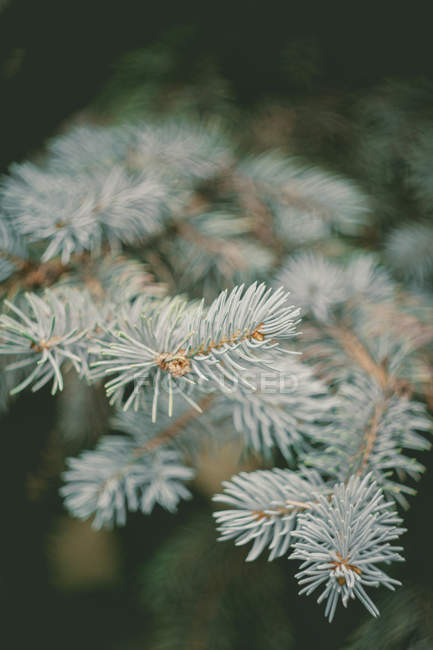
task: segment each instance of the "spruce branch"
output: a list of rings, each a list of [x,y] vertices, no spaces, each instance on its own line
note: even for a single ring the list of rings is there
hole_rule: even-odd
[[[431,420],[423,404],[410,399],[406,395],[384,391],[379,384],[363,374],[359,372],[352,376],[352,384],[342,384],[338,392],[340,405],[336,410],[332,424],[319,432],[316,439],[319,446],[305,455],[304,461],[326,475],[331,476],[340,481],[346,481],[353,475],[363,476],[370,471],[378,484],[384,489],[385,494],[395,499],[405,508],[408,504],[405,494],[413,494],[414,490],[406,483],[407,477],[417,480],[424,470],[423,465],[416,459],[406,455],[406,450],[427,450],[431,446],[429,441],[423,434],[431,431]]]
[[[260,363],[265,352],[275,347],[279,341],[294,336],[298,313],[288,302],[287,294],[282,290],[274,291],[256,283],[245,290],[242,285],[229,292],[225,291],[206,309],[203,303],[191,304],[175,299],[154,303],[148,302],[135,321],[129,318],[119,322],[119,329],[105,333],[106,338],[98,339],[98,353],[109,359],[94,362],[97,376],[112,374],[117,375],[106,384],[107,392],[113,403],[122,404],[126,386],[133,384],[132,392],[123,404],[125,410],[132,404],[138,408],[143,382],[149,379],[154,388],[153,417],[155,421],[162,377],[167,377],[169,396],[169,412],[172,413],[173,391],[175,387],[186,400],[197,406],[184,390],[185,384],[203,383],[205,387],[224,388],[224,381],[237,381],[249,385],[242,377],[243,362]]]
[[[338,406],[338,398],[330,394],[327,386],[317,378],[309,367],[287,353],[283,358],[278,354],[269,357],[269,371],[254,372],[254,367],[249,369],[252,380],[258,386],[252,390],[241,386],[230,388],[219,396],[219,402],[217,406],[222,418],[229,409],[235,430],[244,439],[246,448],[257,452],[265,459],[270,459],[276,447],[288,461],[293,461],[296,456],[305,452],[311,447],[311,441],[316,439],[317,432],[333,421],[335,410]]]
[[[405,508],[411,479],[417,480],[425,468],[409,454],[427,449],[431,420],[419,396],[431,383],[431,300],[407,292],[378,264],[379,254],[351,253],[364,238],[371,202],[354,183],[276,152],[236,157],[234,148],[220,124],[179,119],[110,128],[78,127],[53,140],[41,165],[26,163],[12,166],[0,187],[0,280],[5,280],[1,291],[11,299],[0,318],[0,351],[12,372],[0,385],[1,401],[13,378],[16,393],[29,386],[36,391],[52,380],[52,393],[63,389],[65,372],[71,367],[86,381],[106,379],[105,390],[111,403],[119,407],[111,427],[125,435],[104,435],[95,447],[68,461],[62,491],[68,511],[81,518],[94,517],[94,526],[125,524],[127,510],[150,513],[156,504],[175,512],[180,500],[191,497],[186,484],[194,475],[191,450],[204,433],[220,438],[234,433],[263,458],[289,461],[290,469],[267,469],[233,476],[214,499],[225,508],[214,513],[221,539],[252,545],[246,559],[252,561],[268,548],[270,561],[295,548],[291,557],[304,561],[297,576],[305,594],[322,587],[319,602],[326,601],[325,614],[332,621],[337,605],[358,597],[372,615],[379,613],[366,590],[381,585],[393,589],[397,582],[376,565],[402,559],[392,542],[402,532],[390,496]],[[425,239],[432,229],[425,222],[391,231],[385,244],[385,260],[401,252],[404,258],[403,278],[425,286],[431,275],[431,259]],[[206,298],[197,302],[181,295],[164,297],[166,289],[154,281],[151,271],[168,280],[171,292]],[[291,350],[287,342],[297,336],[300,309],[306,319],[300,343]],[[430,192],[417,188],[416,199],[423,204]],[[422,245],[422,268],[416,269],[417,247]],[[303,351],[302,364],[291,355]],[[410,157],[410,169],[417,167],[416,156]]]
[[[385,573],[375,565],[404,560],[399,553],[403,548],[390,544],[405,530],[399,527],[401,521],[392,510],[392,505],[386,501],[369,473],[364,478],[352,477],[347,484],[335,485],[331,498],[326,498],[319,493],[313,508],[300,514],[297,528],[292,534],[297,540],[290,558],[303,561],[296,577],[302,587],[300,594],[310,594],[323,584],[324,588],[318,599],[318,604],[326,600],[325,615],[332,622],[339,600],[346,608],[350,599],[358,598],[373,616],[380,614],[364,587],[378,587],[382,585],[392,590],[401,583]]]
[[[82,353],[83,339],[87,328],[79,326],[83,315],[72,311],[70,302],[65,301],[54,293],[47,291],[43,299],[34,294],[25,294],[26,303],[21,309],[6,300],[6,304],[13,315],[3,314],[0,318],[0,354],[14,355],[18,360],[8,365],[8,369],[13,370],[34,365],[32,372],[10,392],[15,394],[33,383],[32,391],[36,391],[52,379],[52,393],[63,389],[62,366],[65,362],[71,363],[78,373],[82,370]],[[79,296],[71,290],[70,298]]]
[[[270,552],[269,561],[285,554],[290,546],[298,515],[301,511],[312,509],[317,492],[321,491],[327,493],[328,489],[318,473],[313,470],[306,470],[297,473],[289,470],[275,469],[271,470],[261,470],[249,473],[243,472],[222,483],[225,493],[215,495],[213,500],[232,507],[214,513],[221,541],[234,539],[236,546],[254,542],[245,561],[254,561],[267,547]]]
[[[176,511],[178,503],[181,499],[187,499],[192,496],[184,484],[194,476],[194,471],[183,464],[180,453],[173,449],[157,449],[137,455],[136,450],[143,447],[143,432],[140,437],[105,436],[99,441],[96,450],[83,452],[80,457],[67,459],[68,469],[62,474],[65,484],[61,489],[61,494],[64,498],[66,507],[73,515],[82,519],[87,519],[94,515],[93,527],[97,529],[103,526],[125,525],[127,510],[134,512],[139,510],[145,514],[149,514],[157,503],[171,512]]]

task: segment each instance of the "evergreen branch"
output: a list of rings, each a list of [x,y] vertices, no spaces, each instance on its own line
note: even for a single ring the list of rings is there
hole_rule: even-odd
[[[220,435],[234,429],[250,448],[269,458],[276,448],[298,470],[273,468],[233,476],[214,499],[230,508],[214,513],[221,539],[251,546],[246,560],[255,560],[267,547],[270,561],[294,547],[293,558],[303,561],[297,577],[305,594],[322,587],[319,602],[326,601],[325,614],[332,621],[338,604],[357,597],[374,617],[379,614],[366,589],[383,585],[391,589],[399,583],[376,565],[402,559],[392,542],[402,532],[388,495],[406,507],[406,495],[414,492],[405,479],[418,479],[424,467],[406,452],[430,447],[424,435],[432,429],[424,404],[412,399],[420,385],[429,385],[427,350],[433,338],[425,296],[409,298],[370,254],[352,255],[352,246],[367,224],[369,200],[349,181],[273,152],[235,160],[233,147],[218,125],[175,120],[116,128],[78,127],[52,141],[41,165],[25,163],[12,166],[0,187],[0,275],[5,293],[16,296],[0,317],[0,349],[17,384],[12,394],[31,386],[35,391],[52,381],[52,393],[63,389],[65,370],[72,366],[85,379],[108,377],[105,389],[111,403],[123,407],[112,424],[127,436],[103,436],[95,447],[68,461],[62,491],[68,511],[81,518],[95,517],[93,526],[125,524],[127,510],[149,513],[157,503],[171,512],[191,494],[185,485],[194,475],[182,452],[204,428],[196,413],[208,411],[205,430]],[[385,244],[385,257],[394,268],[397,252],[405,267],[394,271],[420,286],[431,280],[430,224],[421,223],[392,230]],[[410,183],[417,201],[427,209],[432,190],[417,183],[415,169],[428,178],[425,151],[419,160],[413,152],[407,156]],[[209,303],[167,297],[139,261],[146,256],[177,291],[211,298]],[[313,366],[292,362],[281,343],[297,335],[300,309],[306,314],[305,357]],[[292,379],[292,390],[268,389],[264,369],[280,380]],[[257,283],[281,263],[275,291]],[[11,382],[0,377],[1,399]],[[311,252],[319,245],[336,259]],[[22,288],[38,291],[52,285],[44,294],[21,293]],[[166,408],[155,423],[161,401]],[[221,286],[235,288],[218,293]]]
[[[83,370],[83,345],[83,341],[87,328],[83,326],[84,313],[79,309],[73,311],[71,305],[75,302],[80,305],[80,296],[72,290],[69,294],[70,301],[65,301],[54,293],[47,291],[43,299],[31,293],[25,294],[28,314],[6,300],[6,304],[16,317],[3,314],[0,318],[0,354],[13,355],[18,359],[7,367],[13,369],[34,366],[29,376],[11,391],[12,394],[20,391],[33,382],[33,391],[37,390],[53,379],[52,393],[63,389],[63,382],[61,367],[66,362],[72,363],[78,373]]]
[[[179,275],[178,284],[189,288],[197,284],[202,292],[209,287],[219,286],[228,282],[232,283],[250,282],[265,275],[275,265],[275,255],[266,247],[260,244],[255,237],[255,227],[256,221],[250,213],[246,217],[220,212],[206,212],[173,221],[177,235],[168,244],[164,242],[164,247],[174,269]]]
[[[316,449],[306,453],[304,461],[319,471],[340,481],[346,481],[352,476],[362,476],[367,472],[371,472],[379,486],[403,506],[407,506],[405,494],[412,494],[414,490],[402,482],[406,475],[417,481],[424,469],[421,463],[413,458],[407,457],[403,450],[425,450],[430,448],[430,442],[419,432],[430,432],[432,427],[431,420],[427,414],[424,405],[401,394],[385,392],[377,382],[373,382],[370,377],[360,372],[351,376],[353,384],[341,384],[338,393],[340,404],[336,411],[332,424],[318,433],[316,440],[319,445]]]
[[[338,399],[329,393],[328,387],[318,379],[307,365],[301,363],[287,354],[283,361],[278,354],[269,359],[269,365],[273,370],[257,373],[253,367],[247,375],[257,385],[255,389],[247,389],[239,386],[228,389],[219,399],[219,410],[222,416],[229,410],[236,430],[245,441],[246,446],[261,454],[265,459],[270,457],[276,447],[287,460],[293,460],[296,454],[306,453],[319,430],[333,421],[334,411],[338,405]]]
[[[123,406],[126,410],[132,403],[138,406],[142,384],[148,377],[154,388],[153,416],[155,420],[161,379],[167,377],[170,396],[175,384],[185,399],[189,399],[182,387],[182,383],[208,382],[209,387],[224,388],[224,379],[246,383],[242,376],[242,362],[260,363],[264,357],[264,353],[277,345],[278,340],[294,336],[298,312],[289,305],[287,295],[281,289],[274,292],[262,285],[254,283],[245,292],[243,286],[237,287],[229,294],[225,290],[206,310],[203,303],[190,305],[176,299],[154,303],[150,302],[144,303],[141,313],[131,320],[131,315],[119,323],[122,329],[110,332],[98,341],[98,352],[109,359],[95,362],[96,376],[107,374],[117,375],[106,384],[108,396],[118,403],[122,403],[125,386],[133,383],[133,391]],[[172,397],[168,407],[171,414]]]
[[[187,499],[192,496],[183,483],[193,477],[194,471],[183,464],[180,455],[177,451],[168,449],[155,449],[150,453],[136,457],[135,450],[143,445],[136,437],[131,439],[118,436],[104,436],[99,442],[95,450],[83,452],[80,457],[67,459],[68,469],[62,474],[65,484],[60,491],[65,500],[65,506],[75,516],[85,520],[94,515],[93,527],[97,529],[103,526],[122,525],[126,524],[126,512],[139,510],[145,514],[149,514],[157,503],[171,512],[176,511],[179,499]]]
[[[326,601],[325,616],[332,622],[339,599],[346,608],[350,599],[358,598],[374,617],[380,613],[363,587],[384,586],[392,590],[401,583],[385,574],[376,564],[403,560],[399,553],[403,548],[389,544],[405,530],[398,527],[401,521],[390,508],[371,476],[367,474],[364,478],[352,477],[347,483],[335,486],[330,500],[318,493],[316,503],[313,509],[300,514],[297,528],[292,534],[297,540],[294,544],[294,550],[290,557],[302,561],[301,569],[296,576],[302,588],[300,592],[309,595],[321,585],[325,587],[317,602]]]
[[[258,557],[267,546],[270,551],[269,561],[286,554],[291,542],[291,535],[295,528],[298,514],[313,507],[317,492],[326,492],[327,488],[317,472],[305,470],[299,473],[274,468],[273,470],[261,470],[250,473],[243,472],[228,481],[223,482],[224,493],[213,496],[214,501],[230,505],[233,509],[218,511],[214,513],[222,541],[234,539],[236,545],[242,545],[252,541],[253,545],[245,560],[252,561]]]

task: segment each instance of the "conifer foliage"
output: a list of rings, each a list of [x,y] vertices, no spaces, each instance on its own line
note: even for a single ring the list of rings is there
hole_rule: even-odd
[[[77,126],[50,142],[41,163],[15,163],[0,182],[0,269],[1,281],[0,351],[4,371],[0,387],[1,408],[7,408],[12,395],[50,385],[53,396],[66,387],[73,372],[86,388],[103,386],[112,411],[111,433],[101,436],[94,446],[67,460],[61,493],[71,515],[84,519],[92,517],[94,528],[126,524],[128,511],[150,514],[156,505],[173,512],[194,493],[196,449],[205,436],[239,437],[257,465],[253,472],[243,471],[223,483],[214,515],[221,539],[250,547],[245,559],[252,561],[265,551],[270,559],[289,557],[302,562],[296,575],[303,594],[322,589],[317,601],[326,601],[325,614],[331,622],[338,606],[357,597],[374,617],[379,614],[371,595],[372,587],[397,587],[393,563],[402,560],[398,539],[403,530],[397,508],[405,507],[424,468],[415,453],[429,448],[431,379],[426,360],[432,357],[432,303],[424,293],[411,294],[386,269],[386,260],[395,250],[408,258],[407,273],[412,280],[412,243],[424,238],[424,225],[391,234],[382,253],[363,250],[360,244],[373,219],[370,199],[352,181],[275,152],[242,154],[221,124],[186,119],[115,126]],[[427,259],[422,276],[431,273]]]

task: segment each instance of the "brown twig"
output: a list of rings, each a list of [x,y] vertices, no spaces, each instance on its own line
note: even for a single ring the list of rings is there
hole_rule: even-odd
[[[256,516],[256,520],[269,519],[273,516],[283,516],[287,514],[291,514],[295,509],[297,512],[301,512],[305,510],[312,510],[312,505],[307,502],[303,502],[292,500],[285,500],[285,506],[278,506],[274,508],[270,508],[269,511],[261,510],[255,510],[250,513]]]
[[[203,344],[191,352],[189,356],[194,356],[200,354],[209,354],[212,350],[220,348],[227,344],[233,345],[248,340],[253,339],[259,341],[263,341],[265,337],[264,333],[261,331],[264,323],[261,323],[255,327],[253,331],[245,332],[238,330],[229,337],[223,336],[218,342],[212,341],[205,347]]]
[[[380,421],[385,411],[387,403],[385,399],[376,405],[373,415],[364,435],[362,444],[359,451],[358,455],[361,456],[359,468],[356,473],[358,476],[362,475],[371,455],[378,434]]]
[[[345,351],[362,369],[375,378],[383,389],[387,390],[392,383],[392,379],[388,375],[384,366],[378,364],[374,361],[366,348],[353,332],[341,326],[328,326],[327,331],[333,338],[340,342]]]
[[[235,174],[231,174],[226,181],[229,187],[231,186],[238,195],[238,200],[242,209],[254,218],[254,232],[258,240],[273,250],[276,256],[277,260],[281,259],[284,249],[283,243],[281,239],[275,235],[273,227],[274,218],[269,208],[259,194],[256,184],[251,179]]]
[[[350,564],[350,558],[343,558],[338,552],[337,555],[338,561],[331,561],[330,564],[334,565],[336,569],[343,566],[348,569],[354,572],[358,575],[362,575],[362,571],[356,565]],[[346,581],[344,576],[340,576],[337,580],[340,585],[344,585]]]
[[[155,449],[160,446],[169,442],[182,432],[191,420],[195,419],[199,414],[196,408],[193,407],[183,413],[163,430],[150,440],[143,445],[134,450],[134,457],[138,457]],[[208,410],[215,399],[216,395],[211,393],[206,395],[200,400],[198,401],[198,405],[202,411]]]

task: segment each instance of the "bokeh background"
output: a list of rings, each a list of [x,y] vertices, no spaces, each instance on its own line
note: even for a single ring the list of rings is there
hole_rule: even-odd
[[[217,115],[230,123],[244,146],[260,150],[277,147],[354,178],[374,197],[377,220],[365,242],[373,249],[402,218],[432,218],[406,187],[407,153],[415,141],[428,148],[422,160],[433,160],[433,45],[430,22],[423,2],[400,8],[390,3],[314,2],[221,0],[217,2],[125,1],[111,5],[100,0],[0,0],[0,171],[5,172],[11,162],[38,156],[46,139],[79,121],[102,122],[187,111],[202,116]],[[372,623],[356,602],[330,627],[312,599],[297,599],[295,579],[285,560],[244,564],[245,549],[216,544],[209,497],[218,490],[221,479],[236,472],[239,448],[222,451],[218,459],[203,456],[194,501],[183,505],[176,517],[157,510],[150,518],[130,514],[128,526],[114,532],[93,532],[87,524],[67,518],[57,494],[64,454],[77,451],[60,443],[49,391],[21,396],[1,422],[0,491],[1,515],[0,554],[0,641],[6,649],[42,644],[44,648],[126,650],[240,650],[374,648],[425,650],[433,647],[432,471],[426,473],[405,520],[409,531],[404,540],[407,562],[399,574],[406,586],[393,599],[379,598],[382,620]],[[94,394],[94,421],[83,424],[95,438],[105,416],[103,400]],[[422,463],[433,465],[424,455]]]

